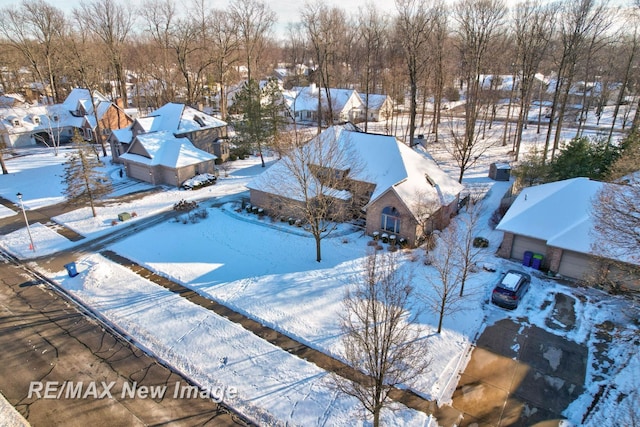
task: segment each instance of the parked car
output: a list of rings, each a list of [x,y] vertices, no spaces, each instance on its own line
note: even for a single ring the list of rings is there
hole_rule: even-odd
[[[527,291],[529,287],[531,279],[530,275],[521,271],[515,270],[509,270],[502,275],[500,280],[493,290],[491,299],[492,303],[501,307],[511,309],[515,309]]]
[[[181,186],[182,189],[187,190],[193,190],[215,184],[217,180],[217,178],[214,174],[207,173],[203,174],[196,175],[196,176],[185,181]]]

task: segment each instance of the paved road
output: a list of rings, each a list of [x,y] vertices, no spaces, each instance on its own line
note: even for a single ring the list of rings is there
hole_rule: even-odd
[[[242,425],[223,408],[210,399],[192,398],[173,398],[175,389],[190,386],[184,379],[143,352],[85,315],[49,287],[11,263],[1,262],[0,267],[0,350],[2,357],[0,368],[0,391],[13,406],[34,426],[72,426],[105,425],[105,419],[112,426],[160,425],[191,426],[219,426]],[[56,387],[55,395],[64,381],[83,382],[84,394],[92,381],[97,381],[96,393],[90,392],[86,398],[63,398],[47,398],[43,388],[39,399],[34,392],[40,382]],[[143,390],[141,386],[167,387],[165,394],[156,398],[122,395],[123,388],[135,385],[137,390]]]

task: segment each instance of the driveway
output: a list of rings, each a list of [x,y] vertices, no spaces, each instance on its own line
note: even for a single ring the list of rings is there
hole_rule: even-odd
[[[504,319],[486,328],[476,343],[476,347],[454,393],[452,406],[460,412],[458,420],[449,419],[461,426],[556,426],[564,418],[561,414],[583,391],[587,363],[588,351],[586,347],[527,323],[525,318],[518,321]],[[571,319],[572,308],[571,297],[562,294],[555,302],[554,316],[559,316],[546,324],[562,325],[562,330],[572,326],[566,322]]]

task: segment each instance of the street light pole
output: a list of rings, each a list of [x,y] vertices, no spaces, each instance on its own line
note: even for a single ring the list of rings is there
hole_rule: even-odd
[[[30,241],[31,244],[30,249],[32,249],[35,253],[36,249],[35,246],[30,229],[26,213],[23,202],[22,194],[21,193],[17,193],[17,197],[20,202],[21,207],[25,222]]]

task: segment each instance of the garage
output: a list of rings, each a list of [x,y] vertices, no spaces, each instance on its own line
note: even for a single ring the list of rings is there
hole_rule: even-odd
[[[559,265],[558,273],[563,276],[576,279],[583,279],[584,274],[591,271],[590,265],[591,261],[591,257],[588,255],[572,251],[564,250]]]
[[[142,165],[131,162],[126,162],[127,176],[147,182],[150,182],[150,178],[149,167],[145,165]]]
[[[541,254],[546,256],[547,248],[545,241],[524,236],[516,235],[514,238],[510,258],[521,260],[523,259],[524,253],[526,251],[530,251],[534,253]]]

